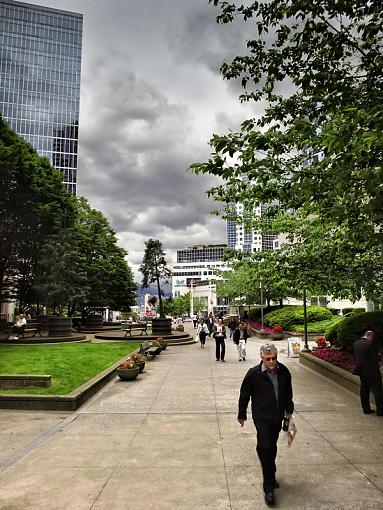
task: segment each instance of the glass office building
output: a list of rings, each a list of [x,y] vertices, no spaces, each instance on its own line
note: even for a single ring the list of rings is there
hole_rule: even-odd
[[[50,161],[62,174],[64,183],[68,191],[76,194],[76,189],[78,162],[78,141],[82,32],[83,16],[79,14],[10,0],[0,0],[0,111],[12,129],[32,145],[41,156],[46,156]]]

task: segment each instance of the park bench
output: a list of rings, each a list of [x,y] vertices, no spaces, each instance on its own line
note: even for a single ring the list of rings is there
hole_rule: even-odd
[[[32,336],[34,338],[37,332],[41,338],[41,324],[33,321],[34,322],[28,322],[23,328],[21,334],[22,337],[25,337],[25,334],[33,333]]]
[[[12,332],[11,332],[8,338],[12,337],[13,336],[18,336],[24,338],[26,334],[32,333],[32,338],[35,337],[35,336],[37,332],[41,338],[41,323],[36,322],[32,322],[28,323],[22,327],[21,332],[20,330],[17,334]]]
[[[161,352],[163,348],[156,346],[152,346],[152,343],[149,341],[145,341],[141,343],[139,353],[148,357],[148,355],[151,356],[155,356]]]
[[[148,334],[147,331],[147,323],[130,323],[132,324],[127,324],[125,328],[121,329],[126,332],[125,333],[124,337],[126,337],[129,333],[130,337],[132,334],[132,330],[141,330],[140,337],[144,331],[146,335]]]

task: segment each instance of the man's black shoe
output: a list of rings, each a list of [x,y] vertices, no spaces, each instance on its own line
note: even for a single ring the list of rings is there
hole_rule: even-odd
[[[266,505],[271,506],[273,506],[275,504],[275,500],[274,493],[272,492],[269,492],[265,493],[265,497],[264,495]]]
[[[275,480],[275,484],[274,485],[275,489],[279,489],[280,485],[278,481],[279,480]]]
[[[363,411],[365,415],[366,414],[370,414],[374,413],[374,411],[370,409],[371,410],[365,410]]]

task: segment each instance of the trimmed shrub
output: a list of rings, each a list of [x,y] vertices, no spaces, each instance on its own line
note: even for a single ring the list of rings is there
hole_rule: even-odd
[[[259,321],[261,318],[261,307],[255,307],[257,308],[252,308],[249,313],[249,319],[255,321]],[[264,307],[263,310],[264,315],[270,312],[281,308],[277,305],[276,305],[268,307]]]
[[[377,338],[380,340],[383,335],[383,311],[378,311],[376,312],[371,312],[359,313],[353,316],[343,319],[338,330],[337,345],[346,350],[352,350],[353,343],[360,338],[362,334],[369,330],[371,330],[375,332]]]
[[[337,308],[329,307],[328,308],[334,316],[340,315],[341,309]]]
[[[348,315],[349,316],[353,316],[353,315],[366,312],[365,308],[351,307],[347,307],[342,309],[342,315],[344,316]]]
[[[252,308],[249,313],[249,319],[252,320],[256,321],[261,315],[261,309],[260,307],[258,308]]]
[[[332,345],[338,345],[338,331],[340,324],[347,318],[341,318],[341,317],[326,328],[325,333],[325,337],[328,342]]]
[[[327,329],[335,322],[338,322],[339,319],[335,317],[334,318],[323,321],[319,321],[307,324],[307,332],[310,334],[324,334]],[[296,331],[302,333],[304,333],[304,325],[293,325],[291,328],[292,331]]]
[[[288,330],[295,324],[304,324],[304,315],[303,306],[287,306],[266,314],[264,318],[265,325],[273,326],[279,324],[284,330]],[[307,322],[309,323],[332,319],[332,313],[328,308],[316,306],[307,306]]]

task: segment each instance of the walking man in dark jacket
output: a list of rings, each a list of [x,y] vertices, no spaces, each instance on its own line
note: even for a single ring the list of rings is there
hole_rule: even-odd
[[[252,416],[257,432],[257,453],[261,463],[263,472],[263,486],[266,504],[270,506],[275,504],[274,489],[280,487],[275,477],[276,469],[277,442],[284,417],[290,418],[294,408],[291,375],[287,367],[277,361],[277,349],[274,344],[269,343],[262,346],[260,350],[262,362],[248,371],[241,385],[239,402],[238,421],[242,427],[247,419],[247,406],[251,397]]]
[[[362,338],[354,343],[354,352],[356,359],[356,365],[353,373],[360,377],[360,397],[362,409],[365,414],[371,414],[373,411],[370,406],[370,391],[374,392],[373,393],[376,405],[376,414],[383,417],[383,402],[382,379],[379,366],[379,348],[375,338],[375,333],[372,331],[367,331]]]

